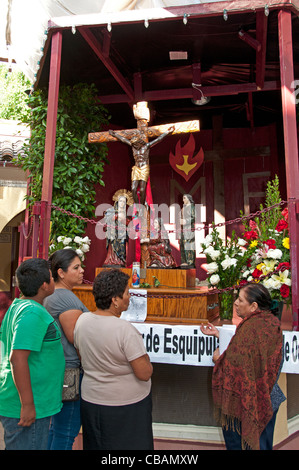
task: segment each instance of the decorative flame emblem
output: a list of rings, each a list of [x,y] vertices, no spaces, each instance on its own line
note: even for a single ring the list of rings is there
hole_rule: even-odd
[[[181,146],[181,139],[177,142],[174,156],[172,152],[170,152],[169,157],[169,162],[172,168],[177,172],[187,181],[191,178],[191,177],[199,168],[203,162],[204,158],[204,153],[202,148],[200,148],[199,152],[194,156],[195,146],[195,139],[191,133],[188,141],[184,147]]]

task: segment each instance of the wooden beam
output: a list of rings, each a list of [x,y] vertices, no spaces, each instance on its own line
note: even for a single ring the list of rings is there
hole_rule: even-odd
[[[141,101],[142,101],[142,94],[143,96],[142,87],[142,74],[139,72],[135,73],[134,74],[134,90],[135,98],[136,102]]]
[[[55,154],[56,126],[58,103],[60,74],[62,41],[62,32],[58,31],[52,35],[52,41],[50,67],[49,81],[48,100],[47,121],[46,128],[45,147],[43,173],[42,196],[42,207],[40,228],[39,241],[39,257],[46,259],[48,258],[49,235],[50,231],[51,206],[52,200],[53,177]]]
[[[292,21],[291,12],[282,10],[278,14],[279,47],[280,59],[281,89],[285,155],[285,160],[287,187],[287,193],[289,205],[289,225],[292,291],[293,328],[299,332],[299,219],[296,213],[296,205],[299,200],[299,179],[298,156],[298,144],[296,114],[296,108],[294,92],[294,75],[293,56],[292,33]]]
[[[264,83],[262,90],[259,90],[255,83],[235,84],[231,85],[207,86],[201,87],[202,91],[205,96],[217,96],[236,95],[240,93],[247,93],[261,91],[267,91],[280,90],[280,81],[270,81]],[[139,100],[152,101],[165,100],[184,99],[193,98],[193,89],[190,85],[190,88],[163,90],[143,91],[142,96]],[[99,96],[100,101],[104,104],[127,103],[129,100],[127,95],[121,94],[116,95],[103,95]]]
[[[102,46],[98,40],[90,30],[82,27],[78,27],[77,29],[89,45],[93,50],[97,56],[102,62],[124,91],[128,97],[130,101],[134,101],[134,92],[131,86],[125,77],[121,73],[111,59],[107,57],[107,53],[103,52]]]
[[[262,89],[264,85],[265,72],[266,58],[267,34],[268,17],[264,13],[263,11],[258,11],[256,14],[256,38],[261,45],[261,49],[256,51],[256,84],[258,89]]]
[[[260,51],[261,49],[261,44],[258,40],[254,38],[246,32],[245,31],[241,29],[238,33],[239,38],[257,51]]]

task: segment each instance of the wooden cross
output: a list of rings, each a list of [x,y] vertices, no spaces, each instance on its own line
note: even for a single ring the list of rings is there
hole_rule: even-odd
[[[199,132],[199,121],[197,120],[167,124],[155,126],[148,127],[147,122],[149,121],[148,117],[149,117],[146,113],[142,114],[138,112],[138,108],[140,108],[140,104],[146,103],[144,102],[140,102],[134,105],[134,114],[137,120],[137,129],[132,129],[120,130],[116,132],[129,140],[139,135],[141,131],[148,138],[153,138],[157,137],[166,132],[170,127],[174,126],[174,131],[173,129],[172,135],[177,134],[195,132]],[[119,140],[111,135],[108,130],[103,132],[88,133],[88,139],[89,143],[114,142]]]
[[[147,102],[138,102],[133,108],[135,118],[137,119],[137,128],[117,131],[109,131],[93,133],[88,134],[89,143],[111,142],[119,140],[131,146],[133,150],[133,154],[135,161],[135,165],[132,172],[132,190],[134,202],[143,206],[145,202],[146,185],[149,177],[149,148],[159,142],[169,134],[176,134],[194,132],[199,131],[199,120],[148,127],[149,115],[149,110],[147,106]],[[156,140],[149,141],[153,136]],[[139,186],[139,199],[137,192]]]

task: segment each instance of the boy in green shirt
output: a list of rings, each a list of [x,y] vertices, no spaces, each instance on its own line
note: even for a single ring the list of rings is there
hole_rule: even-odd
[[[60,331],[52,317],[42,305],[45,298],[54,292],[54,282],[46,260],[40,259],[30,259],[23,262],[16,271],[19,289],[23,293],[23,298],[15,299],[5,315],[0,329],[1,353],[0,380],[0,420],[3,426],[6,450],[46,450],[51,416],[59,412],[62,406],[62,393],[65,363],[63,350],[60,338]]]

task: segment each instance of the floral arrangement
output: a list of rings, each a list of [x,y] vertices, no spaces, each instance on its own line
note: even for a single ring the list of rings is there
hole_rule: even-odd
[[[291,298],[291,282],[290,259],[290,245],[288,231],[288,210],[284,209],[281,213],[281,218],[274,229],[269,229],[269,237],[265,238],[261,237],[261,230],[258,221],[250,221],[250,231],[245,232],[245,236],[251,246],[255,246],[255,251],[248,265],[248,269],[243,273],[242,278],[248,282],[254,281],[258,282],[262,282],[264,286],[268,288],[272,298],[277,300],[290,302]]]
[[[208,262],[207,266],[208,280],[210,286],[220,289],[224,289],[235,286],[239,281],[242,271],[247,266],[247,262],[255,250],[255,247],[248,249],[246,240],[237,237],[234,231],[231,238],[227,238],[225,243],[221,238],[217,230],[214,226],[212,232],[208,235],[205,238],[201,245]]]
[[[63,236],[58,236],[56,241],[51,244],[49,248],[49,256],[55,251],[62,249],[73,249],[78,255],[83,262],[85,258],[85,254],[90,250],[90,246],[91,240],[86,235],[84,238],[77,236],[72,239],[71,237]]]
[[[203,252],[206,256],[208,264],[207,265],[208,281],[210,286],[224,291],[218,293],[219,305],[219,314],[221,319],[231,320],[233,314],[234,288],[239,282],[242,272],[246,267],[249,260],[256,247],[246,248],[248,244],[246,240],[237,237],[233,230],[231,239],[227,238],[225,243],[221,238],[215,226],[212,232],[206,236],[202,244]]]
[[[268,289],[273,300],[291,302],[291,295],[290,244],[288,226],[288,209],[281,210],[281,201],[278,176],[272,181],[268,182],[266,192],[266,209],[260,205],[261,215],[252,220],[243,222],[245,230],[238,239],[233,231],[232,237],[224,242],[220,237],[216,227],[207,235],[202,244],[203,251],[207,259],[207,278],[210,287],[215,287],[220,290],[231,288],[237,285],[244,285],[249,282],[262,282]],[[222,295],[220,293],[220,304]]]

